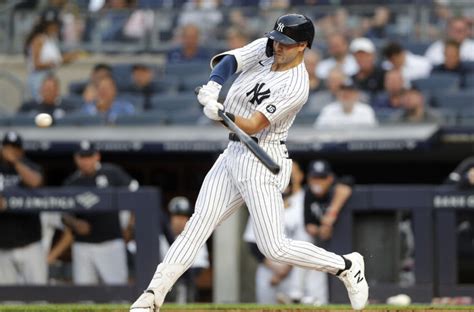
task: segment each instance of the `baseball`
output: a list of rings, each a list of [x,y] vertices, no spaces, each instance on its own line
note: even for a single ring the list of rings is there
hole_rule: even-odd
[[[45,128],[51,126],[53,121],[52,116],[46,113],[39,113],[35,118],[35,123],[38,127]]]

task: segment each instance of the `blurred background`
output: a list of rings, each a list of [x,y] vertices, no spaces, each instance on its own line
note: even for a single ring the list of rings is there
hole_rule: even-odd
[[[0,178],[0,301],[95,302],[131,301],[147,284],[157,263],[192,213],[194,203],[204,176],[227,143],[226,131],[203,116],[194,94],[194,87],[207,83],[210,57],[226,50],[239,48],[271,31],[278,16],[291,12],[305,14],[313,20],[317,30],[312,49],[305,52],[305,63],[310,79],[310,97],[295,121],[286,144],[294,161],[292,181],[285,195],[286,235],[296,239],[305,239],[341,254],[356,250],[364,254],[372,302],[381,302],[400,294],[406,294],[415,302],[471,304],[474,291],[474,44],[474,2],[467,0],[382,1],[378,0],[83,0],[73,1],[51,0],[0,1],[0,133],[3,137]],[[180,281],[167,300],[178,302],[215,302],[304,303],[314,305],[348,302],[343,287],[332,277],[271,263],[258,252],[245,208],[219,228],[203,248],[195,265]],[[224,102],[231,80],[220,91]]]

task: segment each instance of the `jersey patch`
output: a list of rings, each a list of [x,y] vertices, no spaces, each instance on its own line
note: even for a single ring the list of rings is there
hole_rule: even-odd
[[[270,97],[270,89],[263,91],[262,90],[265,85],[265,83],[257,83],[253,89],[246,93],[247,96],[252,96],[252,98],[248,101],[252,104],[256,103],[254,102],[256,101],[258,106],[259,105],[263,102],[262,101]]]
[[[266,107],[267,112],[270,113],[274,113],[276,110],[276,106],[272,104],[268,105]]]

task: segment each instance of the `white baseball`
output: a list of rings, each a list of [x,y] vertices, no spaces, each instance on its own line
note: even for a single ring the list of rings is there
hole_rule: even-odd
[[[39,127],[44,128],[49,127],[51,126],[53,121],[52,116],[46,113],[39,113],[35,118],[35,124]]]

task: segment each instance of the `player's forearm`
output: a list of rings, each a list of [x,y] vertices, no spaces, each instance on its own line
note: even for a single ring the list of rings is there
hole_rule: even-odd
[[[16,161],[14,165],[18,173],[21,177],[24,184],[30,187],[38,187],[42,185],[43,179],[42,175],[38,172],[30,168],[26,165],[20,161]]]
[[[235,116],[235,121],[234,121],[238,127],[248,134],[251,135],[255,134],[259,132],[265,128],[270,124],[269,122],[264,115],[258,112],[256,112],[250,117],[252,118],[246,118],[239,116]]]

